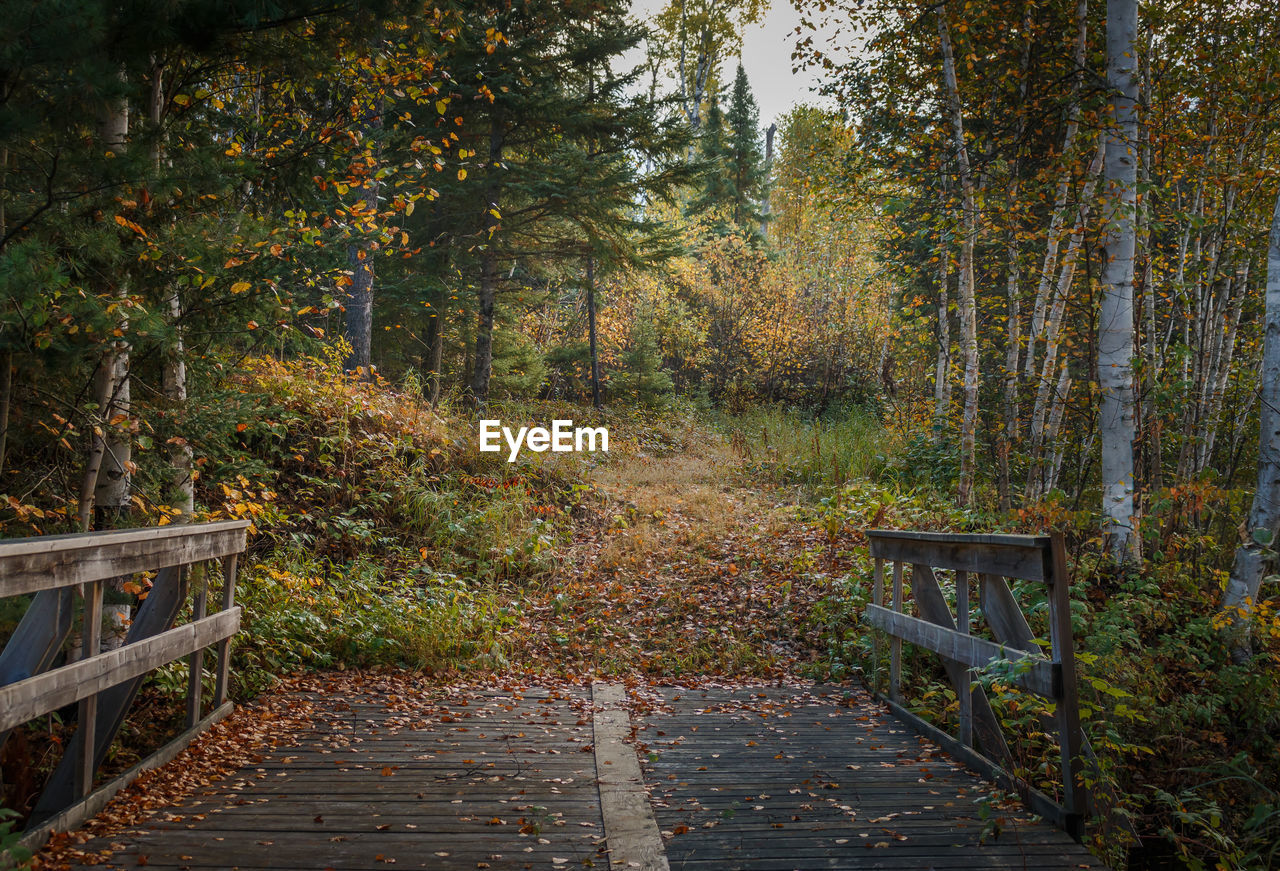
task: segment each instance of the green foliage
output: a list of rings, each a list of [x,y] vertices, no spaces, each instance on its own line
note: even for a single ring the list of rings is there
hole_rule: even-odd
[[[9,808],[0,808],[0,871],[8,871],[28,867],[28,861],[31,857],[31,852],[19,844],[23,833],[17,825],[21,815]]]
[[[414,567],[401,575],[391,575],[369,555],[342,566],[328,565],[306,554],[285,552],[253,567],[239,587],[238,597],[246,612],[243,633],[235,648],[237,692],[251,696],[268,687],[278,676],[302,668],[361,667],[396,665],[432,671],[444,669],[497,669],[507,664],[499,636],[511,617],[500,612],[492,597],[454,576],[439,573],[425,566]]]
[[[744,471],[753,478],[786,487],[799,485],[815,491],[831,488],[839,489],[846,481],[876,477],[889,461],[897,437],[874,416],[854,405],[832,415],[831,419],[815,418],[800,411],[773,406],[760,406],[735,416],[724,415],[717,419],[719,426],[732,434],[734,447],[744,456]]]
[[[652,326],[644,321],[637,321],[632,328],[627,346],[620,355],[620,369],[610,375],[610,392],[618,399],[650,407],[660,405],[673,390],[673,381],[669,373],[664,370],[656,332]]]

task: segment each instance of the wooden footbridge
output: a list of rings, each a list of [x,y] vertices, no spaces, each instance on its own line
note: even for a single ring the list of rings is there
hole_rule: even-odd
[[[886,699],[866,687],[700,682],[682,686],[610,683],[442,685],[412,674],[312,678],[269,700],[296,713],[224,776],[190,777],[183,793],[148,802],[129,783],[150,766],[197,770],[196,758],[179,755],[200,734],[204,753],[258,718],[252,706],[232,712],[227,700],[229,646],[240,621],[234,597],[237,555],[244,550],[244,523],[221,523],[0,542],[0,596],[32,596],[22,623],[0,657],[0,736],[58,710],[76,719],[75,734],[31,812],[25,842],[36,850],[58,832],[39,860],[43,867],[206,869],[568,869],[1067,869],[1103,867],[1079,844],[1087,808],[1061,544],[1056,538],[868,533],[876,566],[874,598],[864,618],[883,643]],[[190,670],[186,732],[131,771],[104,784],[95,775],[147,671],[183,659]],[[990,701],[972,674],[1002,668],[1005,682],[1055,702],[1038,738],[1055,735],[1061,752],[1060,778],[1047,792],[1023,782]],[[941,656],[960,698],[959,736],[943,734],[907,710],[903,642]],[[98,652],[103,582],[140,573],[151,586],[122,648]],[[1049,614],[1047,651],[1038,646],[1006,578],[1021,578],[1044,587]],[[61,661],[76,620],[82,628],[81,658]],[[994,793],[996,782],[1019,794],[1022,803]],[[207,676],[204,650],[217,651]]]

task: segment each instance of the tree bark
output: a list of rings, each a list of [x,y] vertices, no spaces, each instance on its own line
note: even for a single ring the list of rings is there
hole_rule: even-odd
[[[441,391],[442,364],[444,340],[445,292],[438,294],[438,305],[433,305],[427,328],[428,363],[427,367],[428,389],[427,397],[433,410],[437,408]]]
[[[478,312],[475,351],[475,362],[472,375],[472,396],[477,412],[483,412],[489,401],[489,386],[492,370],[492,337],[496,296],[497,267],[495,254],[490,247],[482,253],[481,273],[478,291]]]
[[[961,429],[960,462],[960,476],[957,499],[961,507],[972,504],[975,474],[979,372],[974,267],[977,221],[975,197],[949,29],[947,4],[943,2],[938,9],[938,27],[942,50],[944,77],[956,149],[962,196],[962,220],[963,234],[960,259],[959,300],[961,327],[961,345],[964,362],[963,390],[964,398]]]
[[[476,411],[481,412],[488,406],[489,386],[492,370],[492,337],[497,290],[498,272],[497,254],[494,247],[497,229],[501,188],[498,176],[503,150],[503,131],[500,120],[494,117],[490,126],[488,163],[486,169],[489,177],[485,189],[483,224],[486,232],[485,244],[481,256],[481,274],[477,290],[478,304],[477,329],[475,344],[475,362],[472,374],[472,396]]]
[[[586,261],[586,296],[588,320],[590,364],[590,373],[593,407],[598,411],[602,409],[597,342],[596,308],[595,287],[594,258],[589,255]]]
[[[938,273],[939,293],[937,319],[937,337],[938,343],[934,383],[934,441],[939,444],[947,431],[951,408],[950,351],[951,344],[949,306],[949,266],[950,254],[945,241],[945,233],[941,233],[938,249]]]
[[[1250,621],[1263,577],[1274,568],[1277,539],[1280,534],[1280,197],[1278,197],[1269,236],[1262,369],[1258,387],[1259,399],[1259,454],[1257,484],[1250,512],[1245,524],[1247,539],[1236,551],[1234,564],[1224,592],[1222,603],[1229,620],[1226,632],[1226,642],[1232,659],[1238,663],[1246,661],[1252,656],[1250,645]]]
[[[169,439],[170,474],[171,490],[168,503],[177,513],[173,518],[175,522],[186,523],[194,512],[194,477],[193,451],[189,442],[181,433],[188,397],[187,376],[182,321],[183,308],[176,284],[169,284],[164,303],[173,333],[165,352],[162,374],[162,389],[167,402],[167,412],[177,423],[178,433]],[[150,86],[150,117],[153,140],[151,158],[158,179],[165,157],[164,141],[161,132],[166,101],[164,87],[164,65],[157,61],[152,64]]]
[[[1108,0],[1107,27],[1108,83],[1110,91],[1105,168],[1105,231],[1100,245],[1103,256],[1098,343],[1100,402],[1099,433],[1101,442],[1102,506],[1105,549],[1112,563],[1118,567],[1139,557],[1134,473],[1135,397],[1132,363],[1134,352],[1134,313],[1133,309],[1135,233],[1137,119],[1135,106],[1138,86],[1136,56],[1138,0]]]

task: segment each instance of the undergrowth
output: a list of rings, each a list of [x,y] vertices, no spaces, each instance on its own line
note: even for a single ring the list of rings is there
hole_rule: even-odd
[[[877,438],[876,424],[862,420],[833,425],[765,409],[730,421],[754,479],[803,488],[800,519],[821,529],[827,543],[854,567],[808,614],[819,657],[812,670],[816,677],[842,679],[857,674],[884,687],[888,645],[859,624],[871,596],[872,569],[861,531],[877,527],[965,532],[1066,533],[1072,568],[1071,600],[1082,722],[1098,759],[1084,773],[1103,815],[1093,819],[1093,847],[1113,868],[1266,869],[1280,864],[1280,620],[1275,580],[1253,616],[1258,655],[1247,665],[1232,665],[1223,643],[1219,603],[1247,494],[1202,483],[1153,493],[1142,528],[1147,559],[1140,571],[1119,578],[1102,567],[1097,519],[1086,511],[1070,511],[1052,497],[1018,512],[1002,513],[989,506],[960,510],[949,493],[955,472],[942,458],[949,450],[926,436]],[[1014,748],[1015,764],[1024,776],[1052,796],[1060,789],[1055,740],[1040,715],[1052,712],[1045,703],[1019,690],[994,669],[973,679],[984,686]],[[908,707],[956,734],[959,702],[937,656],[905,645],[903,665]],[[1038,635],[1048,638],[1046,593],[1041,584],[1014,583],[1013,588]],[[843,451],[831,448],[828,440],[839,427],[850,440]],[[939,580],[954,609],[954,577],[940,571]],[[975,601],[974,620],[983,619]]]

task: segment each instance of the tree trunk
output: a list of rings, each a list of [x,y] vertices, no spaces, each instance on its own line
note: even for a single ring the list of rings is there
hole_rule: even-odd
[[[1137,123],[1135,105],[1137,93],[1136,49],[1138,0],[1108,0],[1107,38],[1109,101],[1105,168],[1106,190],[1105,232],[1101,242],[1103,261],[1098,341],[1098,360],[1100,399],[1099,433],[1101,442],[1102,505],[1105,550],[1117,567],[1139,556],[1134,474],[1135,400],[1132,361],[1134,354],[1134,318],[1133,307],[1135,236]]]
[[[0,475],[3,472],[7,448],[12,390],[12,351],[6,348],[0,355]]]
[[[771,123],[765,132],[764,187],[764,193],[761,208],[760,234],[762,238],[768,239],[768,228],[771,212],[771,187],[770,178],[772,169],[774,142],[777,129],[776,123]]]
[[[1057,264],[1058,253],[1062,235],[1062,226],[1069,212],[1067,202],[1073,170],[1074,151],[1079,129],[1081,109],[1080,94],[1087,54],[1087,0],[1077,0],[1076,13],[1077,30],[1074,56],[1075,68],[1061,158],[1063,162],[1046,240],[1046,249],[1034,302],[1024,364],[1026,380],[1031,381],[1036,375],[1036,345],[1045,330],[1045,319]],[[1091,171],[1089,177],[1097,174]]]
[[[1262,371],[1259,381],[1259,455],[1257,485],[1251,509],[1245,527],[1248,538],[1236,551],[1234,563],[1221,603],[1229,618],[1225,640],[1233,660],[1239,663],[1250,659],[1250,621],[1263,577],[1273,570],[1275,549],[1280,531],[1280,199],[1278,197],[1269,236]]]
[[[964,362],[963,388],[964,398],[961,429],[960,462],[960,476],[957,498],[962,507],[972,503],[975,474],[979,371],[974,266],[977,220],[973,181],[970,166],[949,29],[947,6],[945,2],[938,7],[938,28],[942,49],[944,77],[955,143],[962,195],[962,219],[963,235],[960,260],[959,297],[961,328],[961,344]]]
[[[170,284],[166,292],[164,303],[173,334],[166,349],[162,372],[162,388],[168,405],[167,412],[177,423],[178,432],[169,441],[171,493],[167,497],[171,508],[177,512],[173,521],[181,523],[187,522],[194,511],[193,451],[189,442],[181,434],[188,396],[182,321],[182,305],[176,284]],[[153,140],[151,156],[154,169],[158,178],[165,158],[164,142],[161,132],[166,101],[163,81],[164,65],[156,61],[151,68],[149,109]]]
[[[934,384],[934,399],[935,405],[933,426],[935,443],[941,442],[948,428],[951,406],[950,356],[949,277],[949,262],[950,256],[943,231],[938,246],[938,270],[939,294],[937,320],[938,344]],[[940,207],[939,216],[944,212]]]
[[[445,293],[441,292],[438,296],[438,305],[433,305],[427,328],[427,350],[428,354],[427,369],[428,399],[433,409],[437,409],[441,390],[441,373],[444,339]]]
[[[477,412],[482,412],[488,404],[490,379],[492,370],[492,337],[497,290],[498,269],[497,254],[494,248],[498,219],[501,188],[497,173],[501,172],[499,165],[502,159],[503,137],[500,121],[495,117],[490,126],[488,163],[486,168],[489,178],[486,184],[483,221],[486,231],[485,243],[481,256],[481,271],[479,285],[477,289],[478,305],[477,330],[475,344],[475,362],[472,374],[472,397]]]
[[[586,297],[588,320],[590,364],[590,373],[593,407],[598,411],[602,409],[597,342],[596,307],[595,288],[594,257],[588,256],[586,263]]]

